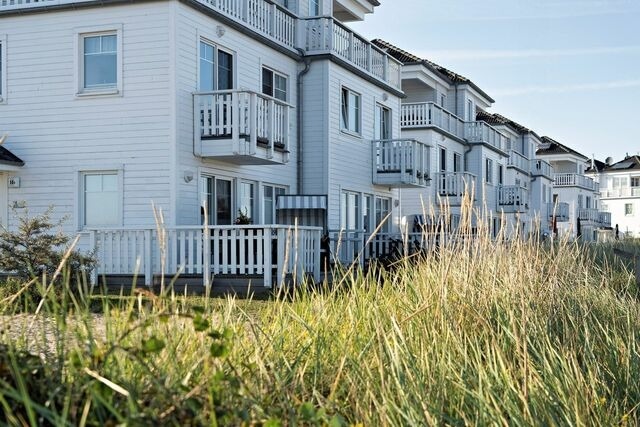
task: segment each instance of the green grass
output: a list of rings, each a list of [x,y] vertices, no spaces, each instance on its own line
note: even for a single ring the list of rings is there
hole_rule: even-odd
[[[0,364],[0,421],[11,424],[128,425],[242,425],[636,425],[640,420],[640,340],[640,306],[631,269],[613,257],[610,246],[582,246],[562,241],[546,247],[530,242],[495,243],[485,238],[475,242],[445,247],[438,253],[377,278],[350,271],[336,287],[315,292],[299,290],[294,296],[263,302],[232,299],[208,299],[142,295],[110,299],[67,288],[48,294],[37,316],[32,313],[45,287],[35,282],[29,292],[32,304],[24,303],[28,296],[4,298]]]

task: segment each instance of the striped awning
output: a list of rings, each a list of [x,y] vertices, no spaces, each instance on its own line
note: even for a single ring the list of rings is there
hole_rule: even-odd
[[[281,210],[288,209],[318,209],[327,210],[327,197],[324,195],[282,195],[277,197],[276,208]]]

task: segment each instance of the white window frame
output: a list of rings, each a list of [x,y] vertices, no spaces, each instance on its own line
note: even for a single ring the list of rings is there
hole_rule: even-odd
[[[208,203],[210,200],[205,200],[208,204],[207,209],[207,217],[209,220],[210,225],[233,225],[234,221],[237,217],[237,210],[234,210],[237,205],[237,200],[238,196],[237,192],[236,179],[230,176],[218,174],[208,169],[203,168],[199,168],[198,175],[198,196],[200,208],[201,210],[204,201],[202,197],[205,189],[202,186],[202,179],[212,179],[212,203]],[[217,224],[217,192],[216,185],[218,180],[225,181],[230,183],[231,198],[230,202],[230,224]]]
[[[266,95],[279,100],[283,102],[288,102],[290,97],[290,79],[288,75],[273,68],[265,65],[262,65],[260,72],[260,93],[264,94],[264,83],[263,79],[264,75],[264,69],[272,73],[272,78],[271,85],[273,93],[271,95],[267,94]],[[275,82],[276,76],[278,76],[285,79],[286,84],[285,87],[285,98],[283,101],[275,96],[276,90]]]
[[[312,17],[315,16],[321,16],[322,14],[322,0],[309,0],[308,3],[308,15]],[[312,6],[316,6],[316,4],[318,9],[318,13],[312,13],[313,11]]]
[[[493,164],[493,159],[486,157],[485,160],[485,183],[490,184],[492,185],[494,181]]]
[[[122,24],[100,26],[79,28],[75,29],[74,46],[75,56],[75,66],[76,98],[84,97],[103,96],[123,96],[123,28]],[[116,82],[115,86],[92,88],[85,88],[84,77],[84,39],[88,37],[100,36],[103,35],[116,35],[116,45],[117,51],[116,58]]]
[[[282,190],[284,195],[288,194],[288,187],[283,185],[267,183],[263,183],[260,187],[259,199],[260,211],[260,224],[266,224],[266,207],[265,205],[266,199],[264,194],[267,187],[272,189],[272,210],[273,224],[277,224],[277,199],[278,195],[276,193],[277,190]]]
[[[200,43],[205,43],[213,47],[215,60],[214,65],[214,91],[220,90],[218,87],[218,82],[219,58],[218,53],[221,51],[231,56],[232,60],[232,86],[231,90],[236,88],[238,79],[237,72],[237,57],[236,52],[221,45],[213,41],[212,37],[207,37],[206,35],[202,35],[198,32],[197,36],[196,51],[197,70],[195,86],[197,91],[200,91],[200,81],[201,75],[200,58]]]
[[[468,122],[472,122],[476,121],[475,106],[475,105],[472,99],[467,99],[467,120]]]
[[[3,34],[0,34],[0,104],[6,104],[7,100],[7,60],[8,56],[7,53],[8,49],[7,40],[7,36]]]
[[[345,86],[341,86],[340,93],[340,115],[339,113],[340,127],[341,131],[352,136],[361,137],[362,133],[362,117],[363,99],[361,94]],[[359,102],[356,119],[357,130],[352,130],[348,128],[350,119],[350,107],[348,103],[349,98],[349,94],[353,94],[358,98]],[[346,90],[347,94],[347,121],[346,126],[343,126],[343,94]]]
[[[387,140],[391,140],[393,137],[392,119],[393,113],[391,108],[385,105],[380,103],[375,103],[374,120],[374,139]],[[386,128],[388,131],[388,135],[384,137],[382,130],[383,130],[381,126],[384,119],[385,111],[389,115],[387,116],[388,120],[386,124]],[[378,112],[380,115],[381,120],[378,124]],[[380,131],[380,137],[377,136],[378,131]]]
[[[362,229],[362,195],[360,192],[343,189],[340,194],[340,228],[350,230],[358,230]],[[351,212],[352,213],[354,214],[355,224],[350,224],[352,228],[346,228]],[[355,205],[350,204],[350,197],[354,197]],[[352,212],[352,209],[356,210]]]
[[[77,182],[77,201],[75,210],[78,214],[76,228],[82,230],[89,228],[114,227],[123,226],[124,216],[123,212],[124,206],[124,173],[122,165],[112,166],[113,167],[87,168],[78,169],[75,174]],[[101,174],[115,174],[117,177],[118,205],[117,209],[118,215],[117,221],[114,225],[96,226],[86,226],[85,209],[85,176],[90,175],[99,175]]]
[[[234,212],[233,219],[234,221],[239,217],[240,213],[245,214],[249,217],[253,224],[257,224],[256,218],[258,211],[258,204],[259,198],[256,193],[259,187],[258,183],[255,181],[241,179],[237,180],[236,199],[235,214]],[[242,208],[241,204],[243,203],[242,197],[243,195],[243,191],[241,191],[243,185],[247,185],[251,186],[250,202],[251,204],[250,209],[252,210],[249,212],[245,212],[241,210]]]

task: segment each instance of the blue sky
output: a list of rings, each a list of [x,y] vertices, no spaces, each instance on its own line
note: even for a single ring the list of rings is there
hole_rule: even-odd
[[[353,23],[351,27],[369,38],[380,37],[414,54],[430,59],[471,79],[496,100],[492,110],[503,114],[543,135],[547,135],[564,143],[588,156],[594,155],[601,160],[611,155],[617,161],[627,154],[640,154],[640,0],[381,0],[382,5],[362,23]]]

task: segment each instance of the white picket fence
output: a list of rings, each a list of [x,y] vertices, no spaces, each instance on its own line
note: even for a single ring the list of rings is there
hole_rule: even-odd
[[[312,274],[315,280],[320,280],[320,242],[322,229],[317,227],[301,227],[274,225],[257,226],[245,225],[241,226],[181,227],[162,229],[94,229],[82,233],[88,240],[87,248],[95,250],[98,261],[95,275],[144,275],[146,284],[150,285],[154,275],[164,274],[172,277],[177,274],[203,275],[204,284],[208,286],[211,275],[262,276],[264,287],[272,288],[274,275],[279,286],[289,273],[301,281],[305,274]]]

